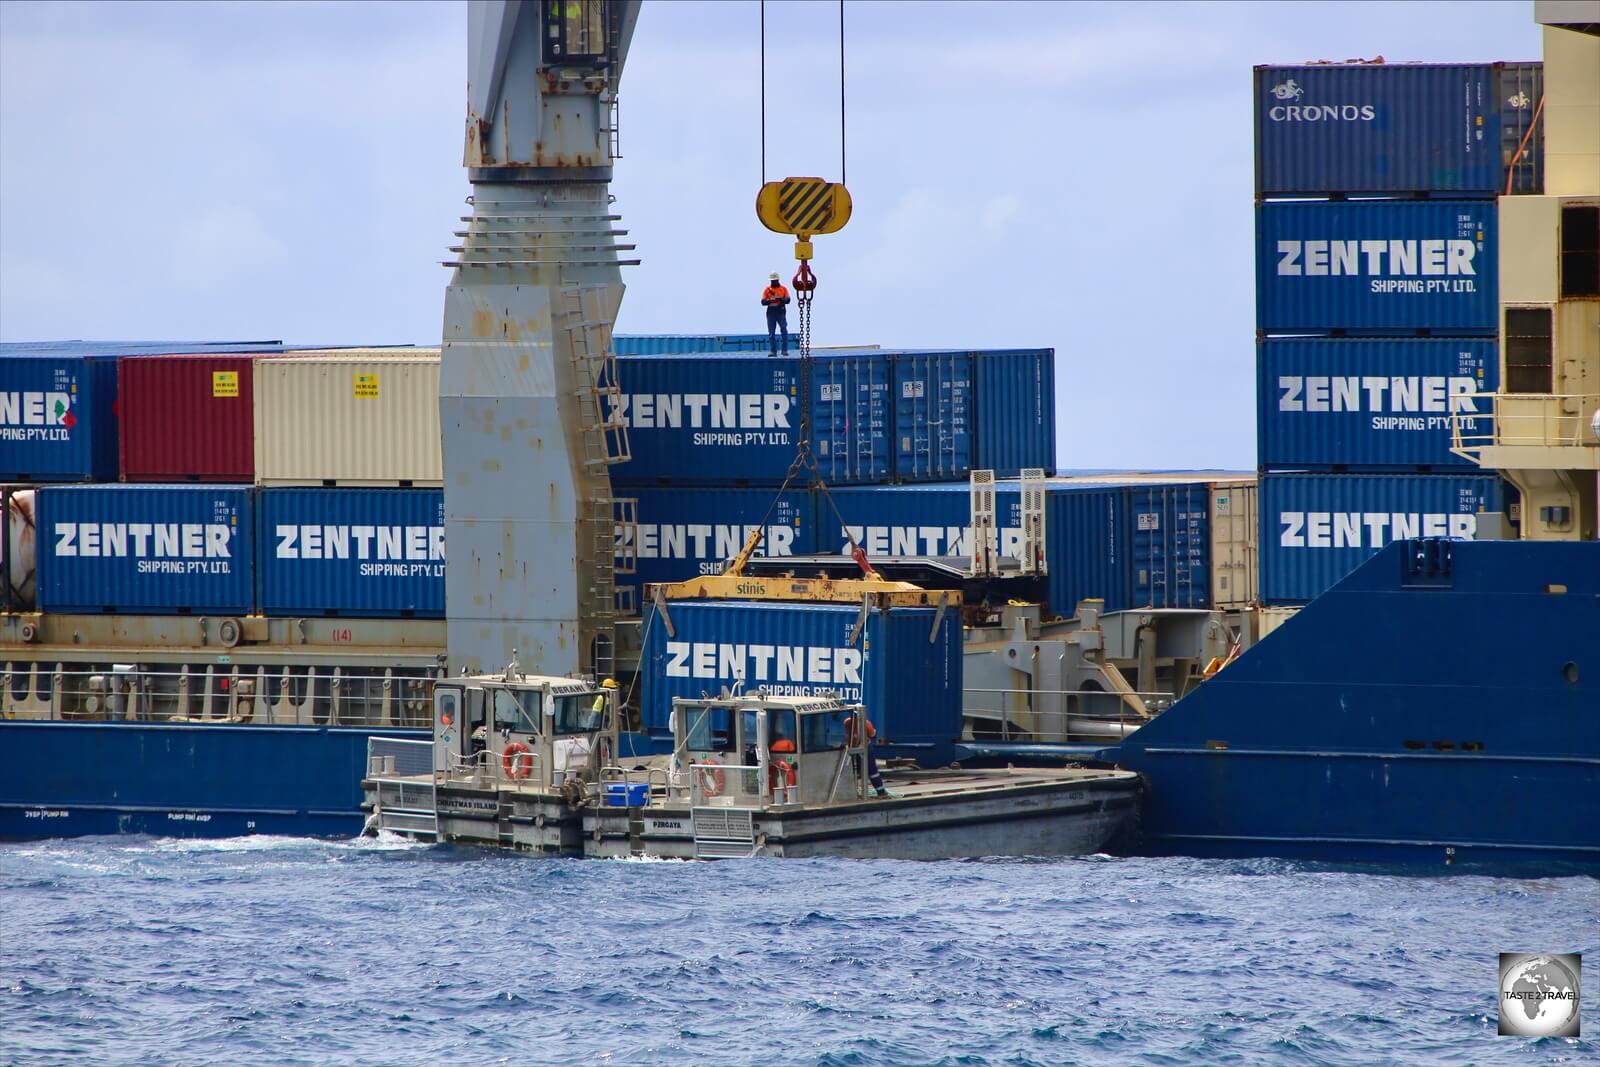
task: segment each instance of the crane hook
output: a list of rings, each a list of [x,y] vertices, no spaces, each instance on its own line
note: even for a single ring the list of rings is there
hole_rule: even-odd
[[[793,288],[799,293],[812,293],[816,288],[817,280],[809,265],[809,260],[801,258],[799,267],[792,279]]]

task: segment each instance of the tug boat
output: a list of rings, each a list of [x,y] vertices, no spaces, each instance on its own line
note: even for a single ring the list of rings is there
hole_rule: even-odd
[[[514,665],[500,674],[459,677],[435,685],[433,742],[372,738],[363,789],[369,829],[426,841],[467,843],[561,856],[683,858],[813,857],[936,859],[961,857],[1084,854],[1102,850],[1134,829],[1141,782],[1134,772],[1066,767],[969,771],[895,766],[876,773],[866,707],[825,696],[724,695],[715,699],[673,701],[671,754],[620,763],[614,689],[574,679],[523,675]]]

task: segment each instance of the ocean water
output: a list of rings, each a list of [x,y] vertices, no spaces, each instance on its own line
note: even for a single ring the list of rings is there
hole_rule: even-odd
[[[766,860],[721,863],[558,861],[389,841],[317,842],[272,837],[200,842],[131,838],[0,845],[0,1063],[319,1064],[625,1063],[630,1064],[1531,1064],[1600,1062],[1600,994],[1589,993],[1580,1040],[1496,1037],[1497,952],[1585,950],[1600,974],[1600,881],[1589,878],[1516,879],[1456,872],[1423,874],[1281,862],[1097,857],[936,863]]]

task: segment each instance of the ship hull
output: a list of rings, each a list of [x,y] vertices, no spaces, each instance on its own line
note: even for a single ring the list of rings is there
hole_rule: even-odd
[[[426,731],[325,727],[87,722],[0,721],[0,839],[19,840],[111,834],[219,838],[257,833],[340,838],[361,833],[364,820],[360,783],[366,771],[367,739],[372,735],[426,737]]]
[[[1207,683],[1104,755],[1148,779],[1140,848],[1150,853],[1219,856],[1273,855],[1338,861],[1527,864],[1550,870],[1600,868],[1600,544],[1406,542],[1392,544]]]

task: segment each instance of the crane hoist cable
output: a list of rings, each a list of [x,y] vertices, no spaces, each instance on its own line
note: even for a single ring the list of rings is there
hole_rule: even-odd
[[[850,219],[853,204],[844,182],[846,159],[844,17],[844,0],[839,0],[839,39],[840,113],[839,134],[841,179],[836,184],[819,177],[789,177],[777,182],[766,181],[766,113],[765,0],[760,2],[761,153],[762,185],[755,202],[758,219],[771,231],[795,236],[794,254],[799,266],[791,280],[797,309],[802,405],[799,447],[803,455],[810,445],[812,307],[818,280],[811,268],[813,236],[838,232]]]
[[[864,549],[855,539],[830,493],[808,441],[802,438],[783,482],[775,494],[760,522],[753,527],[740,551],[724,568],[723,574],[741,576],[745,565],[763,539],[773,513],[798,474],[809,474],[809,485],[819,490],[830,509],[849,546],[849,554],[865,578],[877,580],[881,577],[870,564]]]

